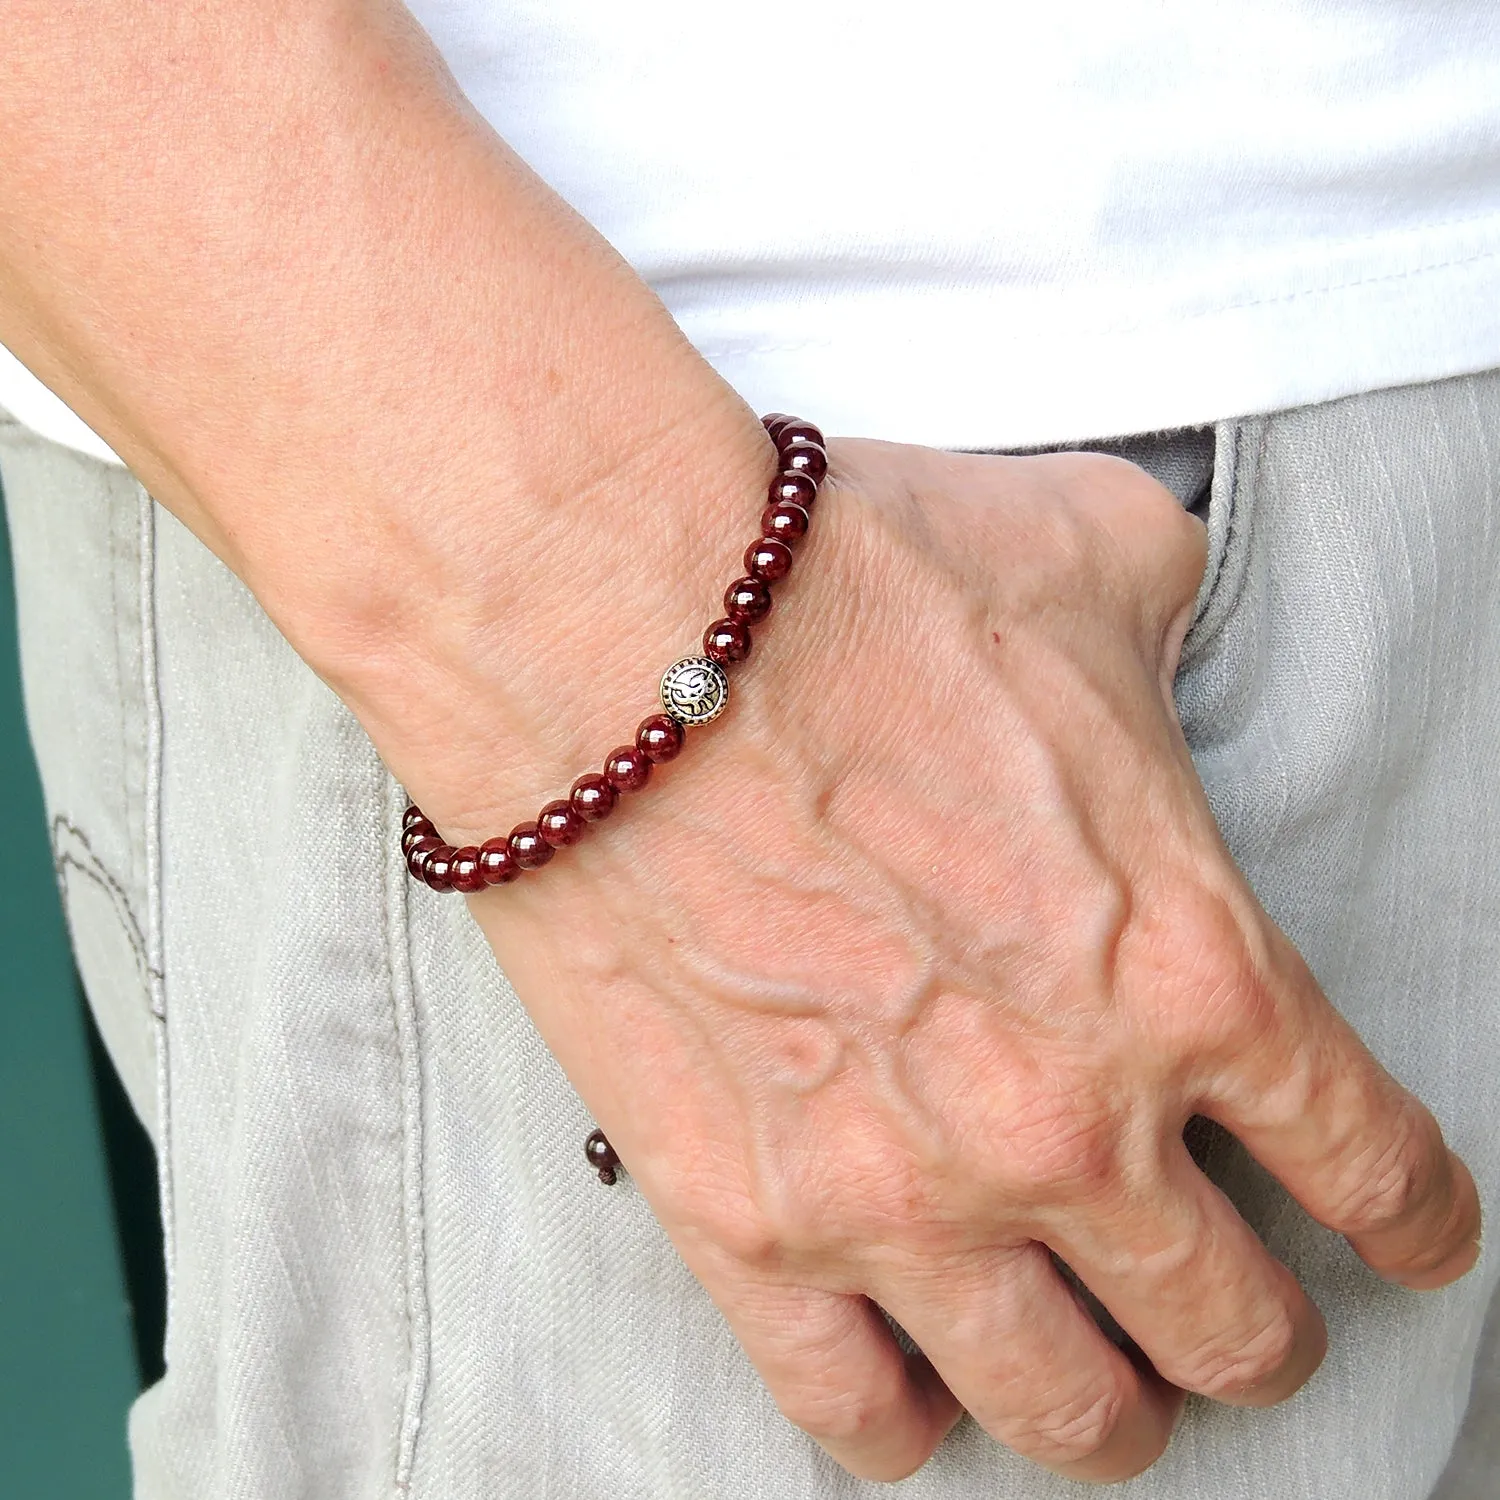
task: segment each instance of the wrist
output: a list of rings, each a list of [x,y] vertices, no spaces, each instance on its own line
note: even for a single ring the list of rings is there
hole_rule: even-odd
[[[413,506],[398,545],[382,547],[369,572],[319,628],[319,644],[296,643],[360,716],[386,760],[449,835],[474,838],[508,828],[544,793],[560,794],[655,707],[660,673],[675,658],[699,650],[702,627],[722,612],[722,596],[758,518],[776,459],[760,422],[717,380],[672,415],[638,414],[621,440],[612,456],[589,454],[587,479],[538,472],[491,493],[478,473],[452,474],[446,485],[454,504]]]

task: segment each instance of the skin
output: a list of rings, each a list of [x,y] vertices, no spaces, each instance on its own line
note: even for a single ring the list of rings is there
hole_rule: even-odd
[[[1171,679],[1205,558],[1201,527],[1139,469],[1104,457],[984,458],[838,439],[812,531],[720,719],[593,837],[528,879],[469,903],[540,1030],[787,1414],[856,1474],[892,1480],[920,1466],[964,1408],[998,1440],[1064,1474],[1105,1481],[1140,1472],[1166,1445],[1185,1390],[1248,1407],[1285,1399],[1317,1368],[1325,1334],[1314,1305],[1188,1157],[1181,1131],[1195,1113],[1220,1121],[1380,1275],[1418,1289],[1448,1284],[1477,1258],[1480,1211],[1472,1182],[1426,1110],[1377,1065],[1259,906],[1222,846],[1172,710]],[[507,829],[630,735],[666,662],[692,649],[753,527],[774,456],[755,418],[686,344],[648,289],[477,120],[401,9],[359,0],[76,6],[21,0],[9,10],[0,124],[0,338],[60,392],[249,585],[289,640],[357,713],[389,765],[455,844]],[[1141,1347],[1133,1361],[1101,1335],[1053,1259],[1064,1260]],[[925,1351],[904,1356],[880,1308]]]

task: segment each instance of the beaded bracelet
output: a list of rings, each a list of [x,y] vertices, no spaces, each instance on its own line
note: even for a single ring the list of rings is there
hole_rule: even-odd
[[[436,890],[469,893],[512,881],[550,861],[557,849],[577,843],[589,824],[609,816],[621,792],[636,791],[646,784],[653,765],[673,759],[682,749],[685,727],[707,723],[723,713],[729,692],[726,668],[745,660],[751,649],[750,627],[766,619],[772,607],[771,586],[790,572],[793,548],[808,531],[811,508],[828,468],[823,436],[817,427],[780,412],[761,419],[778,452],[778,467],[761,520],[761,536],[744,553],[746,575],[729,584],[724,596],[725,616],[709,625],[702,639],[702,655],[683,657],[668,667],[659,684],[662,712],[650,715],[638,726],[633,744],[618,747],[606,757],[602,772],[589,772],[575,779],[567,798],[547,802],[534,821],[520,823],[507,836],[460,848],[446,844],[416,804],[405,809],[401,845],[410,874]],[[623,1164],[602,1131],[595,1129],[586,1138],[583,1154],[604,1185],[613,1185]]]
[[[601,770],[577,777],[567,797],[546,803],[534,819],[480,845],[456,848],[446,843],[417,805],[408,806],[403,818],[402,847],[410,874],[435,890],[471,893],[510,882],[550,862],[557,850],[577,843],[589,825],[610,815],[620,794],[644,788],[654,765],[674,759],[683,747],[684,729],[717,719],[727,705],[729,683],[726,669],[748,658],[752,646],[750,627],[764,621],[772,608],[771,586],[790,573],[794,547],[808,531],[810,511],[828,467],[823,437],[817,426],[777,412],[761,419],[778,452],[778,467],[761,520],[761,535],[743,555],[746,575],[729,584],[724,596],[725,615],[708,626],[702,638],[702,654],[683,657],[668,666],[659,683],[662,712],[650,714],[638,726],[633,743],[612,749]]]

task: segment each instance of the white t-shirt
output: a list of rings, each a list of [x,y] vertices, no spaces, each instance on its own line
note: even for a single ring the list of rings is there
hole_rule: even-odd
[[[956,446],[1010,446],[1160,429],[1500,365],[1500,4],[1495,0],[952,0],[763,0],[752,6],[670,0],[419,0],[413,6],[469,96],[504,138],[618,247],[660,294],[691,339],[756,408],[804,411],[827,429]],[[91,435],[13,366],[0,371],[0,403],[46,432],[87,447]]]

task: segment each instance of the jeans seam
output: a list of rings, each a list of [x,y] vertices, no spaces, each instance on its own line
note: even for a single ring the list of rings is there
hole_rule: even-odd
[[[408,1364],[397,1446],[395,1482],[397,1493],[405,1496],[410,1487],[430,1368],[430,1314],[427,1296],[426,1239],[423,1145],[423,1108],[420,1045],[414,991],[407,871],[398,846],[401,818],[406,800],[396,781],[382,770],[383,814],[379,821],[381,830],[386,966],[400,1070],[402,1145],[402,1219],[408,1341]]]
[[[156,517],[154,500],[140,483],[135,481],[139,586],[140,671],[146,734],[146,758],[143,819],[144,826],[146,907],[144,927],[144,962],[150,1007],[154,1022],[157,1105],[156,1152],[164,1254],[166,1326],[164,1344],[170,1348],[175,1306],[175,1202],[172,1166],[172,1126],[168,1031],[166,1024],[162,873],[162,717],[156,612]]]

